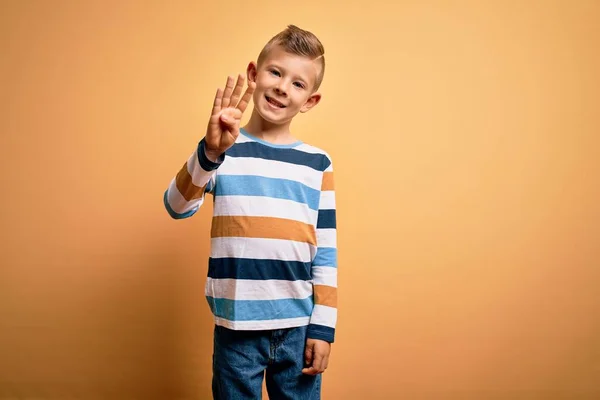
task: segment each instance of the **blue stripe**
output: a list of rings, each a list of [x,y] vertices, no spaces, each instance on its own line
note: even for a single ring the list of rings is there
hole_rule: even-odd
[[[214,298],[210,296],[206,296],[210,308],[214,315],[232,321],[246,321],[269,320],[304,317],[310,316],[314,305],[312,296],[304,299],[257,300],[234,300],[219,298]]]
[[[327,210],[319,210],[318,215],[317,225],[317,229],[336,229],[336,209],[329,209]]]
[[[315,154],[295,149],[285,148],[277,148],[266,146],[262,144],[254,142],[247,142],[243,143],[237,143],[225,152],[226,156],[233,157],[252,157],[283,162],[288,163],[307,166],[321,172],[325,171],[330,166],[331,162],[327,156],[323,154]]]
[[[317,266],[322,266],[337,267],[337,248],[332,248],[318,247],[316,255],[312,265]]]
[[[168,190],[166,190],[163,197],[163,202],[166,209],[170,216],[174,219],[182,219],[190,217],[197,211],[197,207],[187,212],[181,214],[174,211],[171,207],[168,202]]]
[[[311,270],[311,264],[302,262],[258,259],[232,258],[213,258],[209,258],[208,277],[215,279],[237,279],[260,280],[271,280],[269,279],[294,281],[297,280],[303,280],[307,281],[312,279]]]
[[[307,331],[307,337],[313,339],[318,339],[326,341],[330,343],[334,343],[335,335],[335,329],[330,327],[325,326],[316,324],[309,324]]]
[[[250,196],[259,196],[291,200],[300,203],[307,204],[310,209],[317,210],[320,198],[320,191],[309,187],[301,183],[291,180],[248,175],[219,175],[217,179],[218,182],[215,188],[215,196],[233,195]]]
[[[211,193],[213,189],[213,181],[211,178],[207,183],[206,187],[205,188],[205,193]]]
[[[197,156],[200,167],[206,171],[211,171],[216,169],[223,163],[224,159],[224,154],[220,155],[216,163],[208,159],[205,153],[205,138],[203,138],[197,147]]]

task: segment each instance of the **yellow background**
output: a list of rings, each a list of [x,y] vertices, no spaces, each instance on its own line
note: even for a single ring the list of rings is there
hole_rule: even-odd
[[[2,191],[0,210],[0,399],[208,399],[210,395],[212,321],[203,294],[209,239],[211,202],[191,220],[171,221],[162,204],[163,191],[203,135],[216,87],[223,86],[227,75],[242,72],[270,37],[290,23],[315,32],[325,44],[327,66],[320,105],[291,125],[298,138],[327,150],[334,159],[338,205],[339,251],[339,325],[324,383],[324,399],[600,399],[600,194],[599,141],[600,1],[313,1],[291,2],[257,0],[248,2],[3,1],[0,6],[0,172]]]

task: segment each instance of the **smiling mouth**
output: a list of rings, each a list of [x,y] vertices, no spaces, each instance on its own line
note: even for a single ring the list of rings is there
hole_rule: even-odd
[[[285,108],[286,106],[274,99],[265,95],[265,97],[267,101],[268,102],[274,106],[280,108]]]

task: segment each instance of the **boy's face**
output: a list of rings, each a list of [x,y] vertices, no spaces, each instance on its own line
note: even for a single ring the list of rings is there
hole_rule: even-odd
[[[259,67],[253,62],[248,65],[248,80],[256,82],[256,87],[253,97],[255,110],[259,113],[262,118],[271,123],[278,124],[283,124],[288,122],[300,112],[307,112],[320,101],[321,95],[313,91],[320,67],[317,62],[305,57],[287,53],[279,46],[274,46]]]

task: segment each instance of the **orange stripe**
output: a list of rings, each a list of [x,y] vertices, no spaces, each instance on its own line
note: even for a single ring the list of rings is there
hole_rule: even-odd
[[[185,163],[178,173],[176,177],[176,186],[179,191],[187,202],[196,199],[202,198],[206,183],[203,187],[199,187],[193,184],[191,175],[189,173],[187,167],[187,163]]]
[[[239,237],[258,238],[281,239],[309,243],[316,246],[316,232],[312,225],[292,220],[270,217],[227,216],[214,216],[212,222],[211,237]]]
[[[321,190],[324,191],[330,190],[334,190],[334,183],[333,172],[324,172],[323,174],[322,185]]]
[[[327,306],[337,308],[337,288],[329,286],[321,285],[314,285],[313,288],[314,292],[315,304]]]

